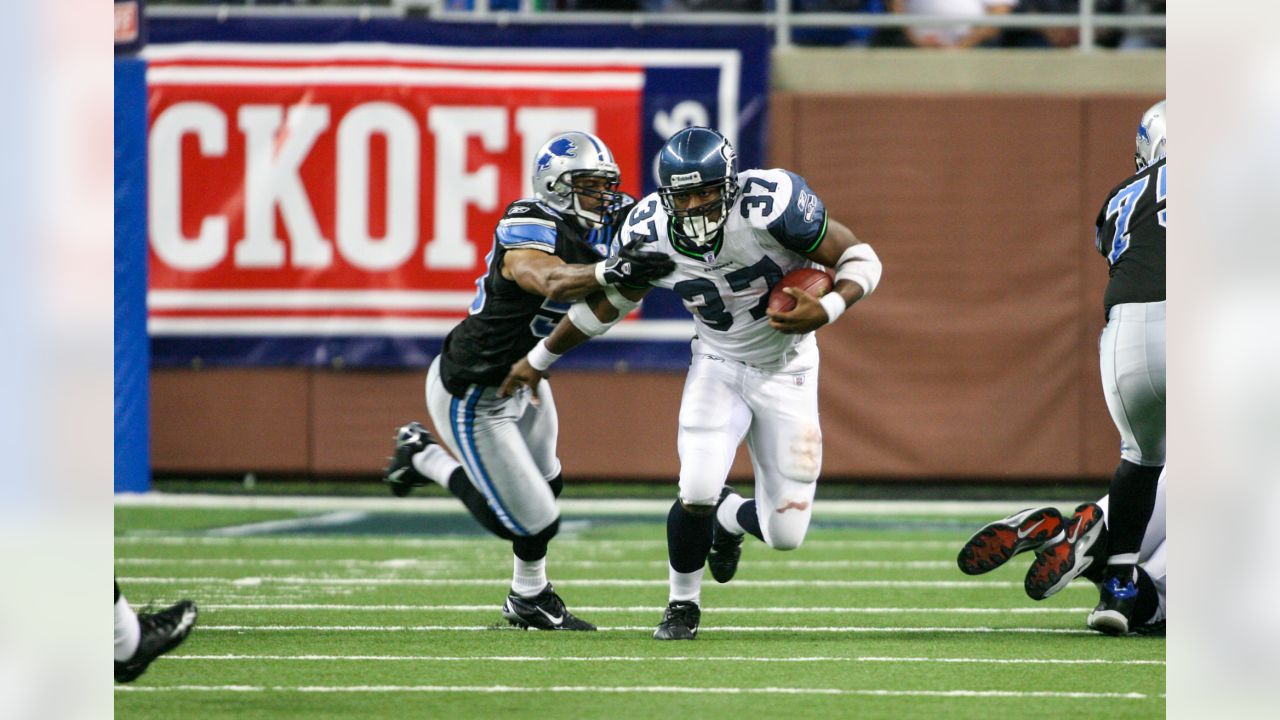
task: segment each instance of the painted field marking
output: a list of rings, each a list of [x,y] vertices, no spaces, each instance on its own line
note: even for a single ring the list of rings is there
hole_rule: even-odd
[[[270,655],[224,654],[220,655],[164,655],[161,660],[196,661],[358,661],[497,662],[522,663],[577,662],[687,662],[723,661],[769,663],[825,663],[823,662],[978,664],[1041,665],[1139,665],[1164,666],[1167,661],[1134,659],[1124,660],[1095,659],[1022,658],[902,657],[868,656],[759,657],[751,656],[469,656],[391,655]]]
[[[305,567],[330,565],[338,567],[401,570],[464,568],[474,567],[476,560],[423,560],[404,558],[375,560],[352,558],[329,559],[253,558],[184,558],[128,557],[115,559],[117,566],[167,566],[172,565],[222,567]],[[751,567],[793,569],[950,569],[956,567],[955,560],[921,560],[899,561],[855,560],[761,560],[751,559]],[[569,560],[555,559],[556,568],[579,568],[588,569],[602,567],[633,566],[657,568],[667,568],[667,560]]]
[[[302,546],[364,547],[447,548],[460,547],[499,551],[503,547],[490,536],[466,538],[444,536],[436,538],[421,537],[295,536],[271,536],[213,537],[206,535],[175,535],[171,532],[155,533],[138,531],[115,537],[115,545],[179,545],[237,546],[242,545]],[[805,543],[802,548],[822,550],[853,549],[945,549],[957,552],[965,540],[964,536],[953,540],[812,540]],[[576,553],[584,550],[615,549],[629,551],[644,549],[666,550],[666,541],[651,539],[624,540],[568,538],[556,538],[557,548],[573,548]]]
[[[707,612],[711,614],[757,613],[766,614],[816,614],[839,613],[862,614],[956,614],[964,615],[1003,614],[1081,614],[1089,612],[1089,607],[1029,607],[1007,608],[962,607],[942,608],[875,607],[715,607]],[[203,604],[199,606],[201,611],[316,611],[415,612],[448,612],[495,611],[499,604],[409,605],[318,604],[314,603],[279,604],[256,603],[242,604]],[[630,613],[634,612],[657,613],[663,609],[658,606],[575,606],[573,610],[585,613]]]
[[[238,578],[230,577],[120,577],[118,582],[133,584],[172,585],[205,584],[256,587],[266,584],[278,584],[296,586],[372,586],[483,587],[499,586],[505,587],[510,584],[510,578],[320,578],[289,576],[247,576]],[[941,589],[982,589],[1023,587],[1024,583],[1019,581],[872,580],[736,580],[733,587],[753,588],[807,587],[812,588],[918,588]],[[668,587],[668,581],[664,579],[580,579],[566,578],[557,580],[566,586],[583,587]],[[1077,583],[1064,589],[1084,589],[1097,592],[1093,584]]]
[[[1097,635],[1096,631],[1081,629],[1022,627],[993,628],[989,627],[905,627],[837,626],[818,627],[802,626],[717,626],[711,629],[703,629],[701,633],[736,632],[854,633],[1021,633],[1042,634]],[[337,632],[436,632],[459,631],[514,631],[518,629],[497,625],[383,625],[373,626],[351,625],[203,625],[199,628],[204,632],[247,632],[314,631]],[[599,631],[635,631],[652,632],[654,626],[648,625],[634,626],[599,626]]]
[[[554,693],[730,694],[824,695],[847,696],[990,698],[1130,699],[1135,700],[1164,699],[1163,695],[1158,696],[1140,693],[979,690],[914,690],[762,687],[757,688],[664,686],[551,686],[547,687],[485,686],[435,686],[431,685],[385,686],[310,686],[178,685],[171,686],[115,685],[116,692],[289,692],[312,693]]]

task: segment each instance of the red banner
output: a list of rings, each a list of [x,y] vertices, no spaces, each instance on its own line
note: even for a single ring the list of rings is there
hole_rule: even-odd
[[[180,334],[293,334],[326,333],[441,334],[464,315],[484,266],[495,223],[509,202],[527,195],[534,153],[552,135],[570,129],[594,131],[612,148],[623,171],[623,190],[640,193],[643,67],[593,62],[587,53],[489,50],[443,53],[441,49],[364,45],[317,49],[239,45],[209,50],[174,48],[149,59],[149,305],[153,332]]]

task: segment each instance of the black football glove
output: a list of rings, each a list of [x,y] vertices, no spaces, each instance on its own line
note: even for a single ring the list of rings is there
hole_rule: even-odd
[[[640,286],[670,274],[675,268],[675,262],[664,253],[649,251],[641,249],[644,244],[643,239],[636,239],[622,247],[618,255],[600,263],[596,276],[606,284],[624,283]]]

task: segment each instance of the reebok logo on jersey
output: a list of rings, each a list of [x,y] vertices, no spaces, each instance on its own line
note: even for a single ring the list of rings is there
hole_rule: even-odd
[[[797,208],[803,212],[805,222],[811,222],[815,219],[818,203],[816,195],[802,189],[797,198]]]
[[[527,206],[513,206],[508,210],[508,214],[520,214],[528,212],[531,209]]]

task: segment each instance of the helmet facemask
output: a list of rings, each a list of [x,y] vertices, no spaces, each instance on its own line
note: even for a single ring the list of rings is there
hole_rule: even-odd
[[[664,209],[672,219],[674,232],[685,240],[699,247],[713,244],[725,223],[738,191],[737,183],[732,178],[723,178],[707,183],[687,184],[661,188],[659,194]],[[719,198],[700,203],[696,196],[710,190],[719,190]]]
[[[554,192],[570,200],[564,212],[573,215],[586,230],[603,226],[606,217],[620,202],[621,194],[617,189],[620,179],[616,171],[606,170],[566,171],[557,179],[553,187]],[[584,184],[583,180],[598,179],[603,182]]]

